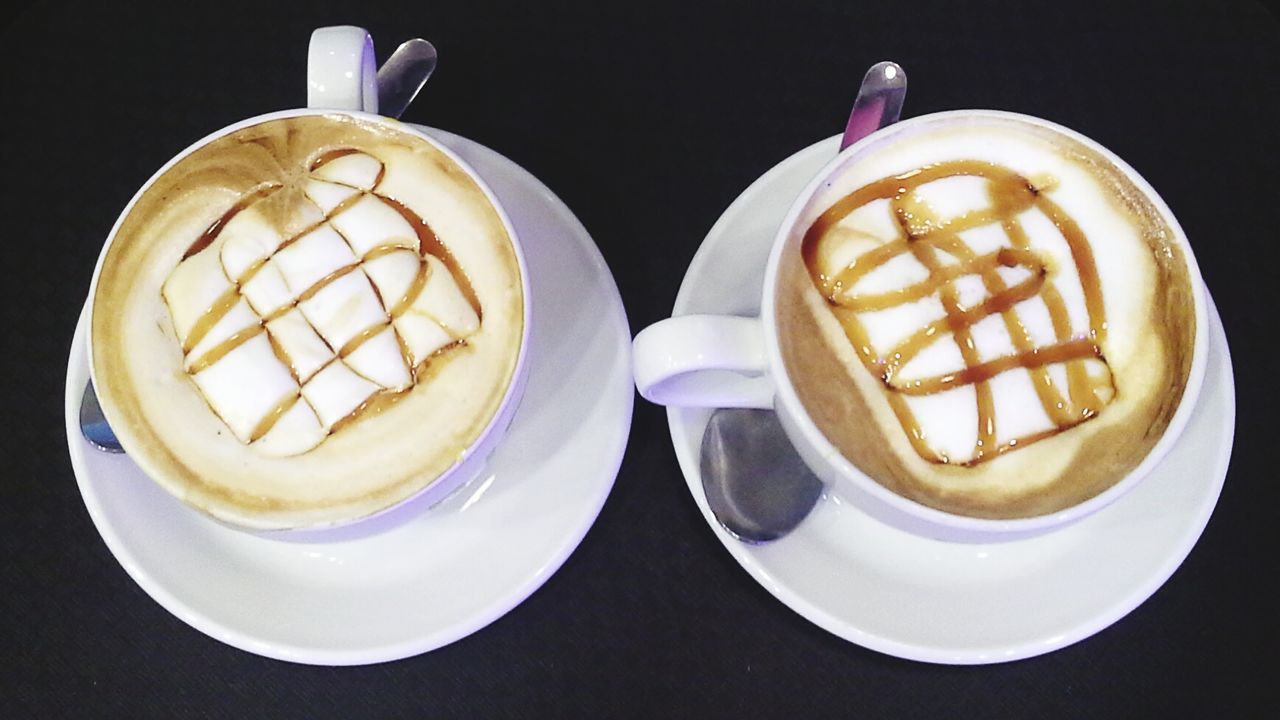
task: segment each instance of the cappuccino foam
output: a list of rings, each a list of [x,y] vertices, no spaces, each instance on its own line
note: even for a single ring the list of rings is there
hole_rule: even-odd
[[[93,300],[93,364],[104,409],[129,453],[152,476],[190,503],[227,519],[257,526],[298,526],[359,517],[415,493],[454,464],[489,425],[512,379],[523,334],[523,291],[515,252],[499,214],[469,175],[428,142],[386,123],[339,116],[305,116],[265,121],[214,140],[175,162],[135,200],[104,257]]]
[[[778,300],[781,348],[797,393],[824,434],[859,468],[899,494],[946,511],[985,517],[1023,517],[1055,511],[1089,498],[1120,479],[1145,456],[1173,415],[1189,372],[1195,327],[1188,271],[1171,230],[1141,191],[1118,168],[1083,144],[1050,130],[1008,118],[930,122],[861,152],[820,189],[799,221],[804,232],[799,252],[784,261]]]

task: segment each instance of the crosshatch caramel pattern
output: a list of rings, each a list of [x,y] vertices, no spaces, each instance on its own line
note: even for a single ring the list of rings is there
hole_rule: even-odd
[[[975,387],[978,433],[972,458],[960,464],[974,465],[1054,435],[1096,416],[1117,394],[1102,348],[1107,328],[1100,283],[1088,240],[1074,220],[1045,194],[1046,189],[1005,167],[975,160],[959,160],[933,165],[880,180],[849,193],[820,215],[806,231],[801,249],[810,276],[867,369],[882,382],[890,405],[917,453],[928,462],[950,463],[955,461],[929,446],[923,428],[906,401],[908,397],[932,395],[968,386]],[[1088,318],[1088,332],[1074,333],[1066,304],[1055,283],[1050,266],[1034,249],[1018,216],[1033,209],[1042,213],[1056,226],[1070,249],[1084,295]],[[837,272],[824,275],[822,259],[835,241],[833,228],[859,208],[886,199],[900,235],[865,252]],[[992,379],[1003,372],[1027,371],[1052,428],[999,442]],[[916,330],[892,348],[874,348],[860,315],[937,296],[946,315]],[[990,205],[943,221],[915,192],[924,185],[960,175],[985,179]],[[908,253],[929,271],[925,279],[909,286],[874,294],[857,294],[858,281],[893,260]],[[907,380],[900,376],[901,369],[933,344],[948,340],[955,343],[965,364],[962,370]],[[970,328],[993,314],[1001,317],[1015,352],[983,361]],[[1036,298],[1046,304],[1056,342],[1038,346],[1014,307]],[[991,225],[1000,227],[1007,242],[995,251],[978,254],[959,236],[963,232]],[[977,304],[963,305],[955,282],[966,276],[979,276],[986,290],[985,298]],[[1028,278],[1009,285],[997,270],[1018,267],[1030,272]],[[1048,369],[1059,362],[1066,369],[1066,387],[1060,387]],[[1090,374],[1087,360],[1099,360],[1104,371]]]
[[[309,403],[304,390],[331,365],[339,364],[373,384],[366,398],[344,417],[326,425],[326,436],[387,402],[391,402],[426,378],[429,367],[437,367],[447,354],[466,344],[466,335],[437,320],[450,336],[449,342],[418,358],[394,324],[418,299],[433,272],[429,257],[439,261],[436,271],[447,271],[479,321],[481,314],[480,302],[458,263],[424,220],[403,204],[377,192],[385,174],[385,164],[360,150],[342,150],[328,153],[314,162],[309,171],[313,174],[332,161],[360,154],[378,166],[371,183],[354,183],[338,178],[326,178],[323,182],[344,187],[347,197],[323,214],[323,218],[285,239],[275,248],[237,273],[228,268],[225,260],[219,264],[231,285],[205,312],[182,340],[185,371],[194,378],[261,334],[269,340],[276,359],[285,366],[297,387],[279,400],[242,441],[253,442],[265,436],[298,402]],[[305,287],[289,288],[291,297],[281,305],[264,313],[244,292],[247,285],[284,251],[321,229],[332,230],[351,250],[352,261],[334,269]],[[335,283],[356,277],[357,293],[366,293],[381,309],[381,318],[340,342],[309,321],[305,303]],[[361,202],[371,198],[388,206],[412,228],[414,237],[390,237],[371,246],[358,247],[332,223]],[[352,354],[385,331],[393,334],[408,381],[393,384],[363,375],[347,361]],[[273,329],[272,324],[300,310],[299,314],[330,354],[326,362],[303,370]],[[371,262],[394,253],[412,253],[418,263],[418,271],[401,296],[385,298],[366,267]],[[304,193],[286,184],[268,184],[245,195],[217,220],[184,254],[183,262],[214,244],[223,230],[240,213],[281,192]],[[257,321],[193,355],[210,331],[242,302],[257,315]],[[322,411],[311,405],[311,411],[320,419]]]

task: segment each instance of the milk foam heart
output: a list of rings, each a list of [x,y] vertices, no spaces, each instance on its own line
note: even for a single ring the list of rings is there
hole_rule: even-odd
[[[780,347],[799,396],[825,435],[859,468],[898,493],[947,511],[986,517],[1022,517],[1057,510],[1099,493],[1137,464],[1167,425],[1187,380],[1195,331],[1193,302],[1185,263],[1169,228],[1145,196],[1108,160],[1065,135],[1011,119],[931,123],[855,156],[818,191],[801,220],[799,248],[780,273]]]
[[[361,517],[417,493],[457,464],[492,424],[515,379],[525,331],[524,289],[517,251],[499,210],[468,172],[429,141],[378,118],[314,113],[252,123],[206,142],[175,161],[134,199],[101,260],[92,303],[93,371],[106,414],[129,454],[152,477],[185,501],[222,518],[257,527],[299,527]]]

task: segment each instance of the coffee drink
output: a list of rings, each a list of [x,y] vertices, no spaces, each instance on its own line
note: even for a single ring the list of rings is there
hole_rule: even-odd
[[[329,523],[367,515],[417,493],[450,469],[490,427],[514,377],[524,334],[525,301],[518,256],[501,215],[473,177],[435,145],[390,121],[339,114],[308,114],[266,120],[215,138],[174,162],[140,194],[121,220],[100,265],[92,298],[92,367],[106,416],[129,454],[150,476],[191,504],[233,522],[262,527],[293,527]]]
[[[1170,422],[1188,382],[1197,329],[1191,270],[1168,220],[1125,170],[1071,135],[1009,116],[941,117],[873,141],[829,177],[799,218],[797,247],[780,261],[777,292],[778,340],[787,373],[804,408],[827,439],[860,471],[902,496],[946,512],[982,518],[1023,518],[1051,513],[1082,502],[1118,482],[1143,460]]]

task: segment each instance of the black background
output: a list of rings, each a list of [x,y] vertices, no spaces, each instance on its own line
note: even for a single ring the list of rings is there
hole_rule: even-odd
[[[0,506],[0,717],[600,717],[623,716],[755,717],[1236,716],[1247,710],[1276,712],[1274,674],[1259,663],[1276,654],[1277,482],[1265,449],[1275,446],[1275,365],[1264,342],[1276,326],[1280,24],[1256,3],[1053,2],[792,2],[775,6],[692,2],[510,4],[424,0],[416,3],[32,3],[0,19],[0,148],[4,414]],[[1093,638],[1040,658],[989,667],[934,667],[881,655],[828,635],[775,600],[732,561],[700,517],[678,471],[662,411],[639,401],[621,475],[598,521],[566,565],[522,605],[475,635],[424,656],[363,668],[313,668],[264,659],[212,641],[168,614],[133,584],[106,549],[79,500],[62,429],[62,384],[69,341],[101,242],[132,193],[163,162],[200,136],[244,117],[305,103],[304,64],[310,29],[344,22],[368,27],[384,55],[404,38],[426,36],[440,49],[441,66],[405,119],[449,129],[496,149],[538,175],[580,216],[615,273],[634,331],[669,314],[679,281],[703,235],[730,201],[762,172],[803,146],[841,130],[862,71],[875,60],[896,59],[912,77],[905,115],[973,106],[1027,112],[1076,128],[1125,157],[1159,190],[1188,232],[1232,342],[1239,404],[1235,453],[1221,501],[1199,544],[1167,584],[1132,614]]]

